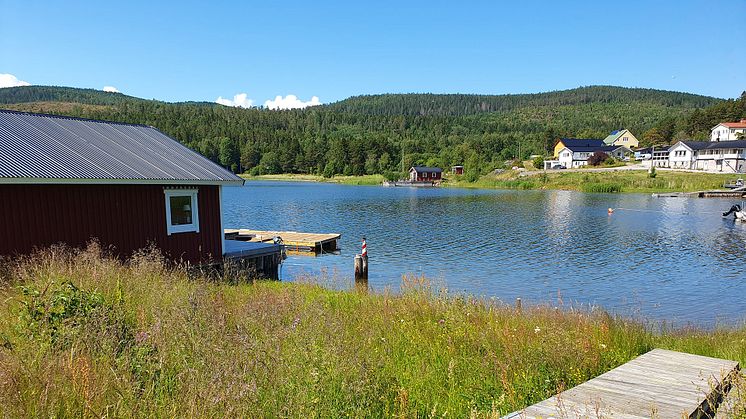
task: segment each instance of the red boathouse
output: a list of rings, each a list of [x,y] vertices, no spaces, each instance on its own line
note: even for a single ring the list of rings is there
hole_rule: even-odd
[[[199,264],[221,261],[225,251],[221,209],[222,186],[243,185],[243,180],[152,127],[68,117],[0,110],[0,255],[22,254],[57,243],[81,247],[94,238],[124,258],[153,242],[171,259]]]
[[[410,181],[415,182],[436,182],[441,180],[442,176],[442,169],[438,168],[418,166],[415,166],[410,169]]]

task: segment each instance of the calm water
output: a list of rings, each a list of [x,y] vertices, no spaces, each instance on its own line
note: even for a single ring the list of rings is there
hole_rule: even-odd
[[[720,323],[733,324],[746,320],[746,226],[719,215],[736,201],[724,199],[653,198],[648,194],[588,194],[564,191],[490,191],[484,190],[392,188],[289,182],[251,182],[240,188],[224,188],[225,227],[342,233],[341,254],[316,257],[290,256],[282,266],[281,278],[288,281],[301,274],[336,276],[352,282],[353,256],[360,251],[360,237],[367,236],[370,259],[370,286],[374,289],[397,288],[402,274],[423,274],[452,291],[513,301],[518,296],[525,301],[557,303],[559,295],[566,305],[599,305],[611,312],[680,324],[693,323],[706,326]],[[622,208],[609,217],[607,207]]]

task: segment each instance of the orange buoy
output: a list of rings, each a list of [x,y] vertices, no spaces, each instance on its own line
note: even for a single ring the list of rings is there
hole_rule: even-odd
[[[609,215],[613,214],[614,210],[613,208],[608,208],[608,214],[611,214]]]

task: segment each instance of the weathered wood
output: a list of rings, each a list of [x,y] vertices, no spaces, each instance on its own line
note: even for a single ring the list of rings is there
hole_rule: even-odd
[[[269,242],[273,241],[275,237],[280,237],[286,249],[296,251],[333,251],[338,249],[338,241],[342,235],[333,233],[327,234],[307,233],[291,231],[269,231],[242,229],[224,229],[225,238],[233,238],[239,240],[257,242]]]
[[[368,275],[367,264],[367,258],[357,254],[354,259],[354,266],[355,278],[356,280],[367,279]]]
[[[688,418],[711,417],[724,393],[728,392],[730,381],[738,374],[739,366],[737,362],[659,349],[655,349],[619,367],[548,399],[507,416],[507,418],[572,418],[579,417],[648,418],[652,417],[667,418]]]

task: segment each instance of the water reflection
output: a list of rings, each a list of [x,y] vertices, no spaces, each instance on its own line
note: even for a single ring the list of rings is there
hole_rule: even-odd
[[[402,274],[424,274],[454,291],[499,298],[508,302],[519,296],[525,301],[555,301],[559,293],[567,304],[601,305],[609,311],[678,323],[692,322],[707,325],[723,319],[735,324],[746,314],[746,261],[741,254],[746,245],[746,226],[722,219],[719,213],[732,204],[729,200],[707,199],[655,198],[645,194],[587,194],[564,191],[498,191],[364,187],[324,184],[268,182],[248,182],[244,188],[225,188],[225,227],[342,233],[342,254],[315,258],[291,256],[282,267],[282,277],[288,281],[302,273],[313,275],[331,271],[352,287],[353,255],[359,252],[360,237],[367,236],[370,259],[369,287],[374,290],[398,287]],[[618,208],[609,216],[607,208]]]

